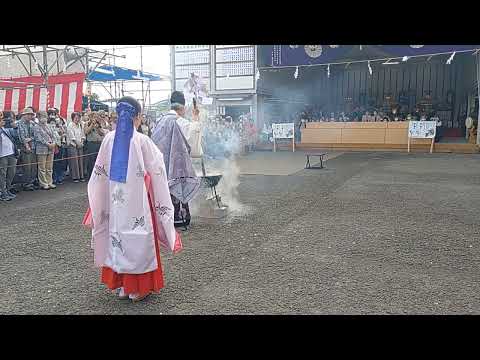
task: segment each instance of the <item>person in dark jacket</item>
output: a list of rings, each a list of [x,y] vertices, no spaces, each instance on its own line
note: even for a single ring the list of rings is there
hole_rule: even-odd
[[[21,143],[21,149],[20,147],[21,155],[20,162],[23,169],[23,178],[22,176],[24,190],[34,191],[35,187],[34,184],[37,178],[37,159],[35,150],[34,129],[36,125],[34,118],[36,115],[31,108],[27,107],[22,112],[20,115],[20,119],[18,122],[18,132]]]

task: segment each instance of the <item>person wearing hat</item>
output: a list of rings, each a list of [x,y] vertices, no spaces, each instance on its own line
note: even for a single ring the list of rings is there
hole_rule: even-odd
[[[193,123],[186,119],[185,118],[186,110],[185,103],[186,103],[184,94],[179,91],[172,92],[170,101],[171,103],[171,109],[168,113],[176,116],[177,118],[176,120],[182,131],[187,141],[191,145],[190,143],[192,135]],[[197,110],[194,112],[193,119],[194,121],[198,120],[198,109],[194,109]]]
[[[47,110],[48,118],[48,123],[55,121],[55,123],[62,122],[65,124],[65,120],[59,116],[59,110],[56,108],[51,108]]]
[[[34,191],[34,183],[37,177],[37,161],[35,149],[34,129],[36,125],[33,121],[35,114],[31,108],[27,107],[20,113],[20,120],[18,123],[18,133],[21,144],[20,151],[21,152],[20,163],[23,169],[23,174],[22,181],[24,190]]]
[[[49,108],[47,111],[48,116],[49,118],[52,117],[56,117],[54,118],[58,117],[59,111],[58,109],[53,107],[54,108]]]
[[[171,110],[160,118],[152,134],[152,139],[162,153],[166,168],[170,192],[174,208],[174,222],[176,227],[184,226],[188,226],[190,222],[190,215],[188,203],[195,197],[200,187],[201,179],[197,176],[192,164],[191,153],[191,146],[189,145],[187,137],[190,131],[188,120],[184,119],[185,111],[185,99],[183,93],[178,91],[174,91],[171,96]]]

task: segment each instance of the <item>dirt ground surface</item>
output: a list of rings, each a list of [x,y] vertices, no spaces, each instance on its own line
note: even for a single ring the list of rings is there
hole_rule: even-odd
[[[194,219],[190,230],[182,233],[184,249],[179,255],[162,255],[166,288],[138,304],[116,299],[99,281],[99,269],[94,269],[89,231],[80,225],[88,203],[85,184],[67,183],[51,191],[21,192],[15,201],[0,204],[0,314],[480,314],[480,155],[420,154],[364,152],[341,154],[329,160],[324,170],[301,170],[289,175],[240,175],[239,198],[243,208],[218,221]],[[292,155],[279,151],[275,156],[288,162]],[[266,163],[266,174],[273,173]],[[262,167],[255,163],[255,173]]]

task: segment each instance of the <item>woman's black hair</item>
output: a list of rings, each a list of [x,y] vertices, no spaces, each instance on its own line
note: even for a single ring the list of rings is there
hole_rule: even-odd
[[[135,112],[135,116],[139,114],[139,112],[140,114],[142,109],[140,104],[137,100],[132,97],[128,96],[125,96],[118,100],[117,104],[123,102],[127,103],[135,108],[136,114]]]

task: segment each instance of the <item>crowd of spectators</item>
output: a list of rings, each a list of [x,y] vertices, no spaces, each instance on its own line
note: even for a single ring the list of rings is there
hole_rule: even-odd
[[[109,113],[102,110],[98,111],[75,112],[67,119],[62,118],[57,108],[52,108],[47,111],[37,111],[32,107],[27,107],[17,115],[11,111],[0,111],[0,201],[10,201],[16,198],[17,191],[52,190],[63,184],[67,177],[74,183],[84,182],[88,180],[93,170],[99,148],[103,139],[108,132],[114,130],[116,125],[116,112]],[[151,133],[151,123],[145,116],[139,131],[149,136]]]
[[[217,115],[209,118],[204,128],[203,135],[203,150],[205,155],[214,158],[220,158],[227,157],[234,155],[244,154],[255,150],[255,146],[257,141],[257,131],[250,113],[240,115],[235,121],[231,116]]]
[[[116,112],[109,113],[102,110],[98,111],[73,112],[68,119],[61,118],[57,108],[52,108],[47,111],[37,111],[32,107],[27,107],[17,115],[10,111],[0,111],[0,201],[10,201],[16,198],[16,194],[20,191],[51,190],[63,185],[66,179],[74,183],[86,182],[94,169],[95,160],[103,139],[108,132],[116,128]],[[251,114],[241,114],[235,121],[231,116],[218,115],[208,119],[203,127],[202,146],[205,155],[212,158],[222,158],[254,151],[258,135]],[[150,116],[144,116],[138,131],[150,137],[156,122]]]

